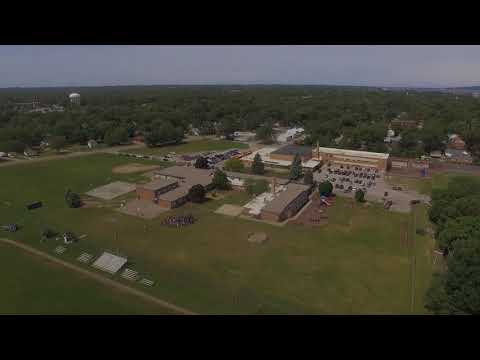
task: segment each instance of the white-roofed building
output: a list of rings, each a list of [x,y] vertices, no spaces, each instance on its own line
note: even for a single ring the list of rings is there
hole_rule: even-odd
[[[277,136],[277,142],[281,143],[285,143],[294,139],[300,136],[305,132],[303,128],[299,127],[295,127],[295,128],[288,129],[288,130],[282,133]]]
[[[318,147],[313,150],[313,160],[321,161],[324,163],[330,163],[340,165],[358,166],[375,168],[381,171],[386,171],[389,157],[389,153],[381,153],[362,151],[344,149],[328,148],[316,146]]]

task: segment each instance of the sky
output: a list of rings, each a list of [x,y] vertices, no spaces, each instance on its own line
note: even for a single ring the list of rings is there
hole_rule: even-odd
[[[480,46],[438,46],[408,45],[370,46],[359,45],[351,46],[267,46],[211,45],[181,46],[128,46],[124,45],[110,46],[101,45],[63,46],[16,46],[0,45],[0,87],[143,85],[168,84],[303,84],[336,85],[433,87],[474,86],[480,85]]]

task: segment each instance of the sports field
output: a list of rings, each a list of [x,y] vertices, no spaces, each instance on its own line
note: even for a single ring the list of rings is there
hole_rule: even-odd
[[[60,266],[28,254],[18,249],[0,242],[0,281],[2,288],[2,295],[0,299],[0,314],[28,314],[41,315],[45,314],[64,315],[102,315],[169,314],[170,312],[161,307],[142,300],[132,295],[121,293],[117,290],[109,288],[86,277],[67,270]]]
[[[135,181],[140,175],[114,174],[112,168],[126,163],[140,161],[108,155],[93,155],[87,158],[79,158],[1,168],[2,184],[0,191],[0,218],[5,222],[17,222],[24,227],[10,237],[50,252],[58,244],[54,242],[40,243],[40,232],[46,225],[58,231],[70,230],[79,235],[87,235],[77,243],[72,244],[62,258],[73,261],[83,251],[96,254],[108,248],[129,256],[132,268],[146,274],[157,282],[153,288],[135,286],[160,298],[198,313],[219,314],[409,314],[411,304],[411,253],[404,241],[410,219],[408,215],[388,212],[377,206],[361,206],[350,203],[348,199],[339,198],[329,212],[328,225],[321,227],[309,228],[298,225],[288,225],[281,227],[215,214],[215,210],[223,204],[243,204],[249,199],[245,193],[229,193],[220,200],[212,200],[200,205],[189,204],[173,211],[177,213],[193,213],[200,220],[192,226],[178,229],[164,227],[160,221],[173,212],[168,212],[153,221],[129,216],[107,208],[68,209],[63,198],[66,187],[80,193],[116,180]],[[417,237],[414,252],[417,256],[415,278],[415,313],[423,313],[422,297],[428,283],[431,271],[430,258],[431,238]],[[247,239],[249,232],[266,232],[270,241],[261,245],[249,243]],[[29,212],[25,209],[25,204],[37,200],[44,201],[45,207]],[[95,313],[102,312],[103,306],[97,306]]]
[[[448,182],[452,177],[462,176],[462,174],[454,173],[434,173],[431,178],[415,178],[400,176],[393,175],[389,175],[387,181],[389,184],[402,186],[406,190],[416,190],[421,194],[430,195],[433,189],[446,187]]]
[[[233,148],[244,149],[248,148],[248,145],[243,143],[239,142],[224,140],[195,140],[188,142],[177,145],[158,147],[150,148],[146,147],[129,151],[129,152],[134,153],[149,155],[165,155],[171,152],[174,152],[178,154],[183,154],[200,152],[205,151],[219,151],[231,149]]]

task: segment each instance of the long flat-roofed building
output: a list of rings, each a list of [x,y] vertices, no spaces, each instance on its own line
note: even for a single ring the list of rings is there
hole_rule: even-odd
[[[388,163],[389,155],[388,153],[381,153],[362,151],[342,149],[319,147],[317,146],[313,151],[313,160],[320,160],[324,163],[328,163],[341,165],[358,166],[375,168],[381,171],[386,171]]]
[[[265,147],[251,153],[241,158],[241,160],[246,166],[250,166],[253,162],[255,155],[259,154],[265,166],[275,168],[289,168],[296,154],[299,154],[302,160],[302,168],[313,170],[320,166],[320,161],[312,158],[312,151],[311,147],[292,145],[287,145],[279,148],[273,147]]]
[[[290,183],[285,188],[285,190],[279,193],[261,209],[260,217],[265,220],[273,221],[277,221],[279,222],[295,215],[308,201],[310,187],[305,185]]]
[[[161,194],[168,192],[178,187],[178,180],[171,179],[165,180],[167,179],[157,179],[145,184],[141,184],[137,185],[136,189],[137,199],[141,200],[145,200],[152,201],[156,202]]]

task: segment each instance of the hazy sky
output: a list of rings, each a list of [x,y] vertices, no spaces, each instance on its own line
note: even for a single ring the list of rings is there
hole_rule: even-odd
[[[0,46],[0,87],[25,86],[137,85],[147,84],[271,84],[318,84],[396,86],[461,86],[480,85],[480,46],[280,46],[97,46]]]

